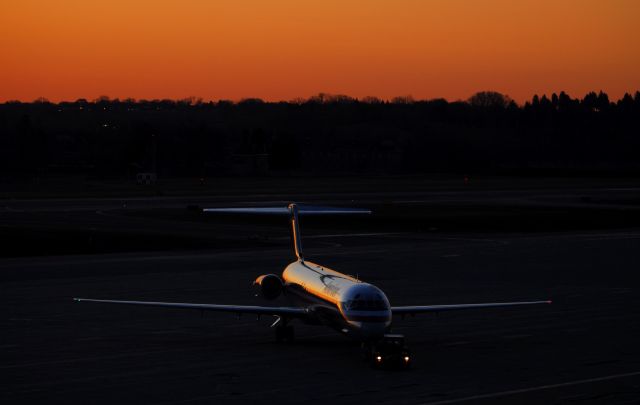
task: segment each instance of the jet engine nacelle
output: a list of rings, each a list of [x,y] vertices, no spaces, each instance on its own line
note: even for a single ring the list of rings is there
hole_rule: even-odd
[[[258,277],[254,282],[254,286],[256,286],[260,295],[264,298],[268,300],[272,300],[278,297],[282,293],[284,286],[282,279],[276,275],[272,274],[266,274]]]

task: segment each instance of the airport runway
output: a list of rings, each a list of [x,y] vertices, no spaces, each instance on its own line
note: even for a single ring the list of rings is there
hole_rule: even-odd
[[[432,404],[483,403],[637,403],[640,399],[640,229],[616,231],[568,232],[525,234],[388,233],[348,235],[307,234],[306,257],[381,286],[395,305],[460,303],[553,298],[553,306],[445,313],[395,321],[395,331],[406,335],[415,356],[414,368],[403,372],[371,369],[359,359],[357,345],[326,328],[296,325],[297,342],[289,346],[275,343],[269,319],[185,311],[124,307],[72,302],[72,296],[82,297],[216,303],[257,304],[249,285],[257,275],[281,271],[291,257],[286,240],[271,246],[189,252],[141,252],[98,255],[2,259],[0,263],[1,361],[0,403],[157,403],[161,404],[238,403],[384,403]]]

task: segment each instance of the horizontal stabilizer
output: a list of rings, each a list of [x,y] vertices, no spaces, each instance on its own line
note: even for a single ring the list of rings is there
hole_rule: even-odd
[[[372,210],[357,208],[351,208],[335,207],[321,206],[301,205],[297,204],[298,215],[352,215],[371,214]],[[250,214],[273,215],[290,215],[290,208],[283,206],[281,207],[251,207],[229,208],[204,208],[202,212],[213,213],[236,214]]]
[[[286,207],[244,207],[222,208],[205,208],[201,211],[205,213],[218,214],[261,215],[276,215],[289,216],[291,228],[292,245],[297,261],[304,262],[302,250],[302,238],[300,232],[299,221],[298,216],[313,216],[318,215],[322,216],[339,215],[353,215],[372,214],[371,210],[359,208],[350,208],[308,205],[300,205],[295,203],[291,203]]]

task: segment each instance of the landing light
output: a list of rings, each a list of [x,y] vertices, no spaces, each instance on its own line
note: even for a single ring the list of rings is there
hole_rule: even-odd
[[[377,356],[376,359],[377,361],[381,361],[382,359],[382,357],[381,356]]]
[[[410,356],[405,356],[404,358],[405,362],[408,362],[410,358],[408,357]]]

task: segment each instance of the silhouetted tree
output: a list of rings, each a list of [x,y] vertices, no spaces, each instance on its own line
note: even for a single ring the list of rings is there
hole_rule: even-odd
[[[535,109],[536,108],[539,106],[540,102],[539,96],[537,94],[533,96],[532,101],[532,105]]]
[[[561,91],[559,96],[558,99],[558,109],[560,112],[564,112],[568,111],[572,108],[573,100],[563,91]]]
[[[360,101],[366,104],[381,104],[384,102],[380,98],[372,96],[366,96]]]
[[[243,98],[238,104],[238,105],[243,106],[255,106],[264,104],[263,100],[259,98]]]
[[[597,107],[599,111],[607,111],[610,105],[609,99],[607,94],[601,91],[600,91],[597,98]]]
[[[130,176],[137,171],[150,170],[157,155],[158,170],[167,175],[233,174],[233,159],[236,153],[246,154],[243,158],[268,160],[271,170],[321,173],[406,173],[432,171],[492,171],[529,170],[584,171],[599,169],[640,173],[640,161],[634,154],[640,147],[640,92],[630,93],[613,103],[605,92],[587,94],[582,98],[573,98],[564,92],[534,97],[521,107],[504,95],[491,91],[474,94],[468,101],[449,102],[443,99],[415,100],[410,97],[395,98],[390,102],[374,98],[355,99],[347,96],[322,93],[308,99],[289,102],[266,102],[259,99],[207,102],[192,98],[177,100],[112,100],[105,96],[91,101],[80,99],[73,102],[50,103],[45,100],[31,103],[0,103],[0,165],[9,177],[62,170],[101,176]]]
[[[400,96],[394,97],[391,101],[391,103],[396,104],[411,104],[415,101],[411,95],[407,95],[405,96]]]
[[[594,92],[590,92],[585,95],[581,102],[581,106],[585,109],[589,111],[597,111],[598,105],[598,95]]]
[[[502,109],[506,108],[512,100],[507,96],[497,92],[491,91],[484,91],[476,93],[470,97],[468,101],[472,106],[477,107],[485,108]]]
[[[554,110],[558,110],[559,106],[559,99],[558,95],[554,92],[555,93],[552,93],[551,103]]]

